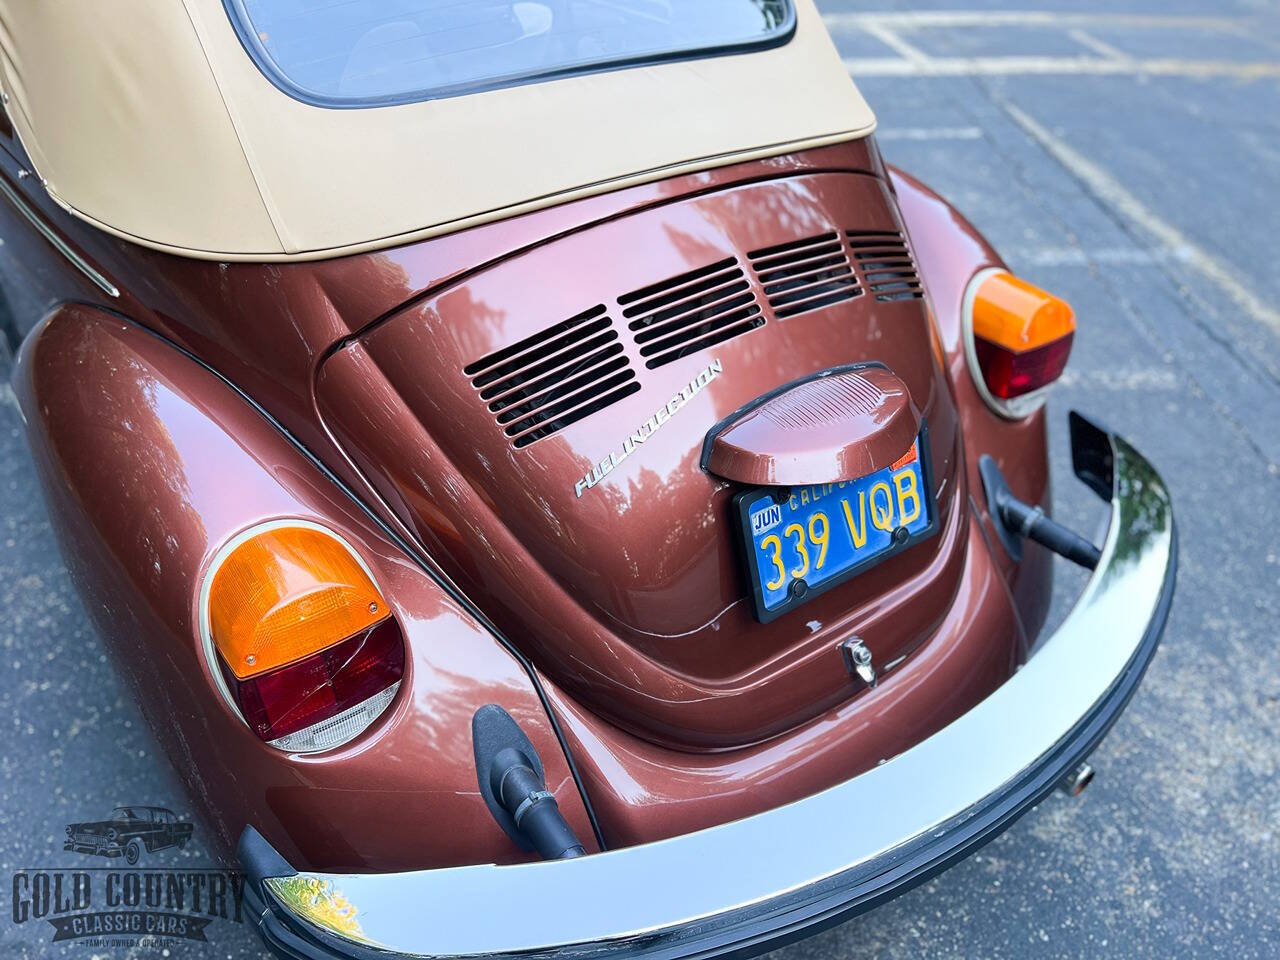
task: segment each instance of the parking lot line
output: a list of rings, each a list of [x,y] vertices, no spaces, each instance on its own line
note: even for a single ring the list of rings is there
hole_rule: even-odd
[[[923,63],[929,59],[928,55],[903,39],[895,32],[888,27],[873,21],[868,21],[862,25],[862,29],[887,47],[899,53],[905,60],[915,63]]]
[[[1077,247],[1046,247],[1026,250],[1014,249],[1006,256],[1007,260],[1021,264],[1043,267],[1084,266],[1092,264],[1135,266],[1159,266],[1172,261],[1185,261],[1191,259],[1192,253],[1186,249],[1170,248],[1146,249],[1137,247],[1101,248],[1084,249]]]
[[[1092,391],[1101,390],[1126,392],[1143,391],[1179,392],[1185,389],[1185,383],[1175,370],[1161,368],[1123,368],[1115,370],[1083,370],[1069,369],[1065,371],[1059,382],[1068,387],[1079,387]]]
[[[826,13],[823,18],[829,29],[836,30],[851,28],[867,29],[869,25],[891,29],[932,28],[1000,27],[1015,26],[1032,27],[1085,28],[1103,26],[1115,27],[1170,28],[1235,31],[1241,28],[1243,21],[1239,19],[1216,17],[1089,13],[1069,13],[1041,11],[901,11],[896,12]]]
[[[1067,35],[1075,42],[1091,50],[1102,57],[1117,61],[1128,61],[1132,59],[1129,55],[1113,46],[1098,39],[1083,29],[1073,28],[1067,31]]]
[[[1136,58],[1090,34],[1089,29],[1122,28],[1164,29],[1224,33],[1236,36],[1249,32],[1249,20],[1241,18],[1115,14],[1081,14],[1038,11],[904,11],[860,13],[828,13],[823,20],[832,31],[862,31],[899,55],[895,57],[847,57],[843,63],[857,77],[930,76],[993,76],[1051,74],[1182,76],[1198,78],[1225,77],[1248,80],[1280,76],[1280,62],[1269,60],[1248,62],[1168,57]],[[913,30],[1011,28],[1059,29],[1088,52],[1077,56],[1029,55],[933,56],[911,41]]]
[[[930,127],[902,128],[879,128],[876,133],[876,138],[881,141],[907,140],[912,141],[957,140],[975,140],[983,138],[983,130],[978,127]]]
[[[999,105],[1023,131],[1084,185],[1103,205],[1154,238],[1161,247],[1179,251],[1188,268],[1197,272],[1220,289],[1230,300],[1257,321],[1280,332],[1280,314],[1238,280],[1240,271],[1222,263],[1171,224],[1149,208],[1099,165],[1081,154],[1012,103],[1003,102]]]
[[[994,76],[1052,74],[1180,76],[1194,78],[1225,77],[1246,80],[1280,77],[1280,61],[1238,62],[1168,58],[1142,59],[1117,59],[1092,56],[1069,57],[1034,56],[939,57],[924,56],[918,59],[893,58],[844,58],[844,65],[855,78],[902,76]]]

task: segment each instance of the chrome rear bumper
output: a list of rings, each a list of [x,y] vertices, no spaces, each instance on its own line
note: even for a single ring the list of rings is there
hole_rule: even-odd
[[[1072,414],[1072,443],[1076,474],[1111,504],[1111,520],[1099,565],[1064,623],[1008,682],[947,727],[881,766],[806,799],[747,818],[671,839],[570,860],[505,866],[483,865],[391,874],[335,875],[295,871],[250,827],[241,841],[247,899],[267,945],[284,957],[478,956],[483,955],[698,957],[750,953],[774,947],[887,900],[952,864],[994,837],[1044,796],[1096,746],[1133,694],[1158,643],[1173,595],[1177,548],[1170,498],[1158,473],[1128,443]]]

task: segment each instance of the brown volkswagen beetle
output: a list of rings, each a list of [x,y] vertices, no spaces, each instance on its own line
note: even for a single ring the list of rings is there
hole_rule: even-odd
[[[1173,591],[1176,541],[1168,492],[1157,473],[1125,439],[1073,413],[1070,432],[1075,472],[1110,508],[1098,543],[1051,521],[1043,393],[1066,364],[1076,320],[1065,302],[1008,273],[996,252],[944,199],[880,159],[873,115],[846,74],[811,0],[182,1],[3,0],[3,230],[5,321],[21,344],[13,379],[55,529],[85,602],[178,772],[245,870],[252,916],[269,946],[284,957],[706,956],[762,950],[884,901],[974,850],[1057,786],[1083,787],[1087,757],[1132,695],[1160,637]],[[1093,571],[1057,629],[1044,636],[1055,552]]]

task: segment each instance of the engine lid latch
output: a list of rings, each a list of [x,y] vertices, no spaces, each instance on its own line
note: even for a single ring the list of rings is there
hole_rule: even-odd
[[[877,682],[877,671],[874,665],[872,653],[860,637],[854,635],[845,639],[840,646],[845,665],[851,676],[860,680],[869,687],[875,687]]]

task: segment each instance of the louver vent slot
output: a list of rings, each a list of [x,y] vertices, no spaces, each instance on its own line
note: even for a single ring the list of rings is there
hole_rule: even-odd
[[[622,296],[619,301],[648,368],[656,368],[764,325],[765,319],[742,269],[732,257],[703,268],[680,275]]]
[[[604,306],[598,306],[490,354],[463,369],[516,448],[524,447],[598,411],[640,389]]]
[[[916,269],[901,234],[894,232],[855,232],[849,231],[848,241],[867,290],[881,302],[922,299],[923,293]]]
[[[837,233],[833,232],[758,250],[749,254],[753,268],[775,315],[781,319],[853,299],[861,293],[844,247]]]

